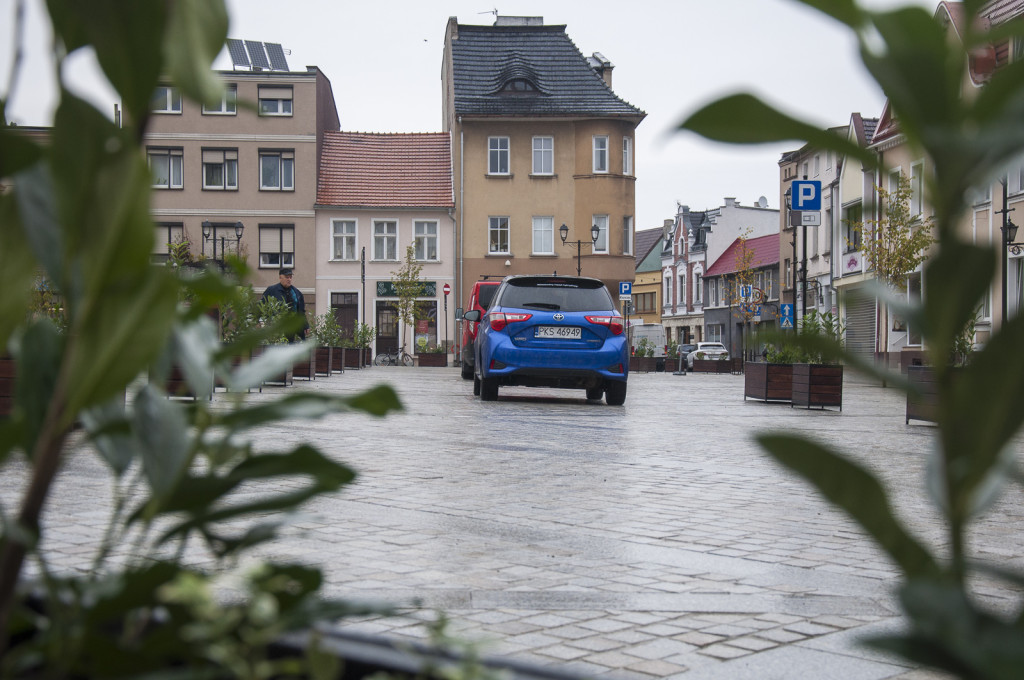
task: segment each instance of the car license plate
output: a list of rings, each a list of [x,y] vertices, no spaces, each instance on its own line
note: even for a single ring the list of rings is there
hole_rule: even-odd
[[[582,329],[579,327],[555,326],[537,326],[535,337],[540,338],[555,338],[578,339],[582,338]]]

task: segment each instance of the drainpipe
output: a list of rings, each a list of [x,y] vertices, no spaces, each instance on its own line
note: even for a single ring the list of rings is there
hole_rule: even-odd
[[[463,285],[464,271],[464,195],[465,191],[464,186],[464,130],[461,114],[457,119],[459,125],[460,139],[460,180],[458,209],[459,213],[459,219],[458,228],[459,232],[458,255],[458,265],[459,273],[456,287],[457,301],[456,306],[460,306],[464,299]],[[461,324],[456,331],[461,343]],[[463,348],[459,346],[460,356]],[[465,323],[460,320],[460,324]]]

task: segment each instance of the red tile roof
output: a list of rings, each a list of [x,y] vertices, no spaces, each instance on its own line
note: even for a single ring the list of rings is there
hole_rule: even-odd
[[[769,235],[745,240],[748,248],[753,251],[754,256],[750,266],[754,270],[778,264],[780,255],[779,244],[779,234],[769,234]],[[704,278],[737,272],[737,255],[740,250],[741,239],[737,238],[711,266],[704,274]]]
[[[329,131],[325,133],[317,195],[318,206],[450,208],[454,206],[449,133],[358,133]]]

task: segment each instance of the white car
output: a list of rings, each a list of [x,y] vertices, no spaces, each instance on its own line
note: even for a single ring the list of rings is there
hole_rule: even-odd
[[[719,359],[724,360],[729,358],[729,353],[726,347],[721,342],[698,342],[695,349],[687,355],[687,362],[688,368],[693,369],[694,358],[701,359]]]

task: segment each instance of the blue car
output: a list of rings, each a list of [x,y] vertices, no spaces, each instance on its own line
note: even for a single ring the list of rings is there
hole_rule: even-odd
[[[608,405],[623,405],[626,396],[629,351],[623,320],[606,286],[599,279],[554,275],[507,276],[497,291],[489,309],[484,313],[477,311],[466,312],[466,321],[481,321],[475,345],[474,392],[486,401],[496,400],[500,386],[526,386],[585,390],[587,399],[598,400],[604,396]]]

